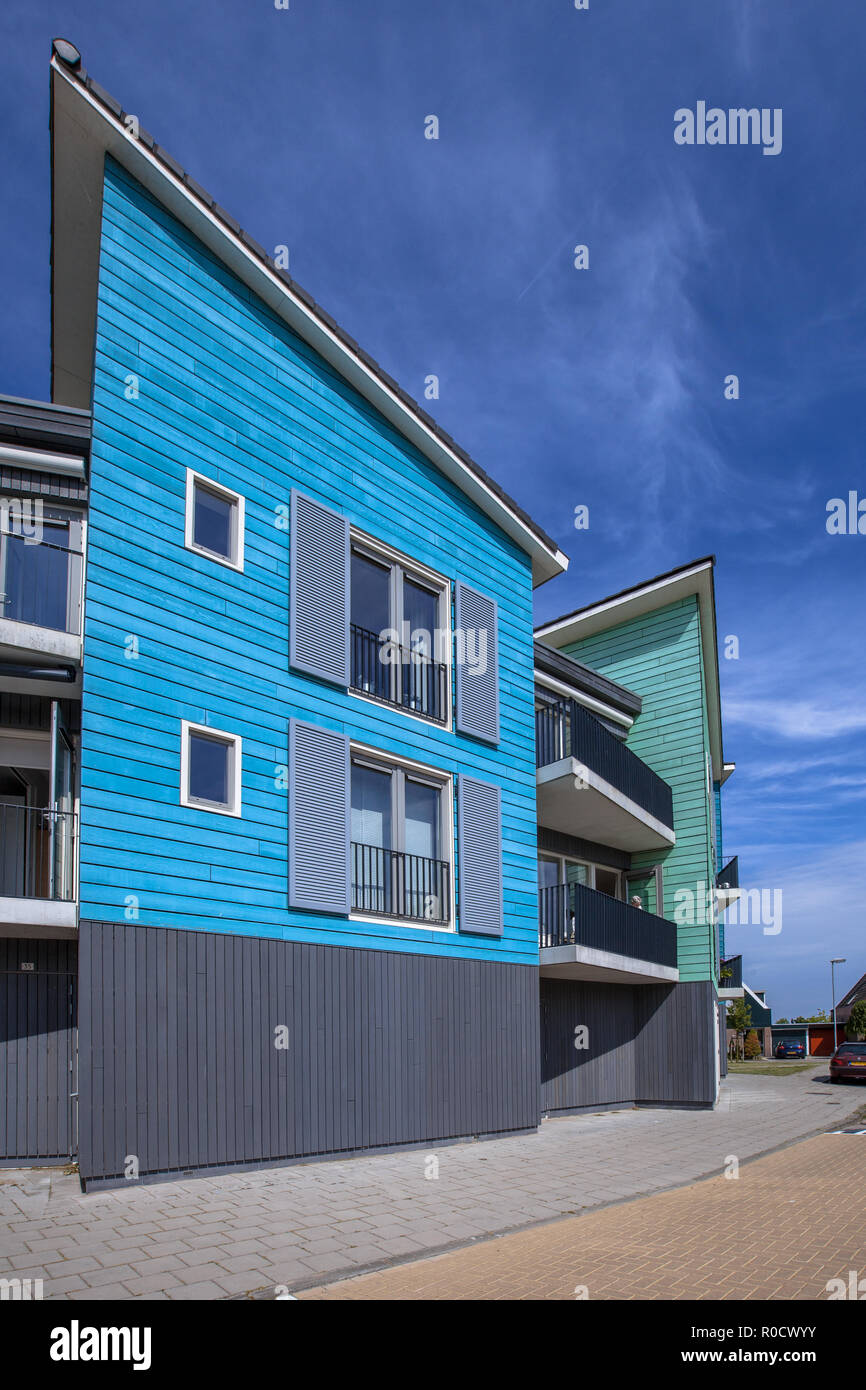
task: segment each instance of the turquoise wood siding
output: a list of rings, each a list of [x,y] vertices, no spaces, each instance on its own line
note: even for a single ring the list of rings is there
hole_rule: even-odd
[[[715,849],[715,860],[716,872],[719,872],[724,865],[721,808],[721,782],[713,781],[713,788],[714,845]]]
[[[707,781],[709,746],[698,599],[691,596],[567,647],[563,650],[642,696],[643,710],[628,735],[628,746],[672,787],[676,845],[668,851],[655,851],[633,855],[635,870],[659,862],[663,863],[664,915],[674,920],[678,890],[691,890],[695,901],[695,922],[678,927],[678,952],[680,979],[690,981],[712,978],[715,948],[712,912],[707,910],[707,891],[713,880],[713,838],[712,811]]]
[[[116,164],[106,165],[95,364],[91,505],[87,571],[82,776],[81,917],[528,963],[537,961],[531,566],[527,556]],[[286,745],[291,716],[342,732],[367,745],[499,784],[502,794],[504,930],[501,938],[474,937],[396,923],[385,925],[288,909]],[[289,669],[289,537],[284,520],[292,486],[344,514],[353,525],[455,581],[459,578],[497,601],[499,612],[501,741],[493,747],[343,691]],[[237,819],[179,806],[180,719],[207,724],[243,737],[243,814]],[[184,490],[187,465],[246,497],[245,572],[238,573],[184,549]],[[126,399],[131,376],[138,379],[138,399]]]

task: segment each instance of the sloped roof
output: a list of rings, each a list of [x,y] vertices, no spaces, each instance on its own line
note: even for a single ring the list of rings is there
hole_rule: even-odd
[[[837,1022],[847,1022],[854,1004],[862,1000],[866,1000],[866,974],[864,974],[836,1006],[836,1012]]]
[[[55,38],[51,62],[52,221],[52,398],[74,406],[89,407],[93,348],[103,165],[108,152],[394,425],[532,557],[534,583],[540,583],[566,570],[569,561],[550,537],[322,307],[217,203],[139,123],[136,138],[124,123],[124,107],[84,71],[77,48],[68,41]]]

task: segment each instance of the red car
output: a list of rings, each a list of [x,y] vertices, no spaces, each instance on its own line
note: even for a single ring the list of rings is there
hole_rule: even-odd
[[[836,1083],[845,1080],[866,1080],[866,1042],[847,1042],[838,1046],[830,1062],[829,1070],[831,1082]]]

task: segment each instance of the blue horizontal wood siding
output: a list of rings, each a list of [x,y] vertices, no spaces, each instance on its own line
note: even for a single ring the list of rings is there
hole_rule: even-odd
[[[531,570],[529,557],[110,158],[106,165],[94,377],[91,501],[87,572],[83,717],[81,917],[526,963],[537,960]],[[352,739],[444,770],[498,783],[502,792],[504,927],[502,938],[473,938],[439,930],[315,915],[288,908],[286,768],[289,720],[294,717],[347,734]],[[453,585],[459,578],[496,600],[499,610],[500,742],[491,747],[289,669],[289,505],[293,487],[347,516],[351,524],[444,575]],[[179,806],[180,722],[183,718],[237,734],[243,738],[243,815],[233,818]],[[184,548],[185,471],[189,466],[246,498],[245,563],[241,574]]]

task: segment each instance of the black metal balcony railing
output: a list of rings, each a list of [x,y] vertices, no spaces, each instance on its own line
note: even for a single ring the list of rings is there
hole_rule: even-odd
[[[540,890],[540,919],[539,936],[541,949],[572,945],[578,945],[663,966],[677,967],[677,931],[674,923],[581,884],[572,883],[550,886]]]
[[[743,987],[742,955],[726,958],[720,962],[719,985],[720,989],[738,989]]]
[[[351,681],[353,689],[382,702],[420,714],[439,723],[447,723],[447,668],[419,650],[403,648],[353,623],[350,630],[351,642]]]
[[[448,922],[451,914],[450,865],[446,862],[364,844],[352,842],[352,906],[354,911],[373,915],[439,923]]]
[[[575,758],[668,827],[673,827],[672,789],[621,741],[613,735],[588,711],[574,700],[565,700],[536,711],[536,766],[541,769],[566,757]]]
[[[0,577],[0,617],[57,631],[80,635],[80,599],[82,552],[45,540],[30,545],[22,536],[8,535],[4,537],[6,550],[4,567]]]
[[[0,896],[69,901],[74,900],[74,850],[75,818],[74,813],[0,803]]]
[[[730,860],[716,876],[716,887],[720,889],[735,889],[739,888],[738,864],[738,856],[734,856]]]

